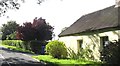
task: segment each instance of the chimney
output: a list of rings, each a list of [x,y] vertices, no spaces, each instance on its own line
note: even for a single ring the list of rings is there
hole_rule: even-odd
[[[120,7],[120,0],[116,0],[115,7]]]

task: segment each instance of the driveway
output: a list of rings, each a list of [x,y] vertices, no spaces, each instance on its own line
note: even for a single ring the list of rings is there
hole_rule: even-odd
[[[10,50],[1,46],[0,49],[0,66],[2,65],[3,66],[28,66],[28,65],[31,66],[42,66],[40,65],[44,66],[47,64],[45,63],[41,61],[41,62],[37,60],[32,58],[31,56],[35,55],[33,54],[25,53],[13,51],[14,50]],[[27,64],[27,65],[26,65],[26,64]]]

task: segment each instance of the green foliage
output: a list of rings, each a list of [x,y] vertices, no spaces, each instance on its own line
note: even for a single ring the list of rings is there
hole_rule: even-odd
[[[68,59],[58,59],[53,57],[49,55],[39,55],[37,56],[33,56],[33,58],[35,58],[41,61],[45,61],[44,62],[56,64],[55,66],[58,66],[56,65],[61,66],[65,66],[63,65],[68,66],[85,66],[83,65],[87,66],[98,66],[103,63],[99,62],[91,61],[87,60],[83,60],[79,59],[80,60]],[[88,63],[89,65],[87,65]],[[90,64],[91,64],[92,65],[90,65]],[[95,65],[95,64],[96,64],[97,65]]]
[[[24,46],[23,41],[19,40],[5,40],[1,42],[3,43],[1,44],[5,45],[17,47],[17,48],[21,48],[25,49]]]
[[[110,42],[108,45],[106,45],[101,53],[101,60],[109,64],[119,64],[120,60],[120,38],[119,41]]]
[[[5,40],[1,42],[3,43],[2,44],[6,47],[10,49],[19,51],[28,52],[33,52],[29,49],[31,48],[27,49],[24,41],[18,40]]]
[[[8,40],[4,40],[6,41],[2,41],[3,46],[4,45],[7,45],[12,46],[12,42]]]
[[[65,44],[64,43],[57,40],[49,42],[46,46],[46,52],[53,56],[53,57],[58,58],[66,58],[67,54],[67,50]]]
[[[30,53],[35,53],[29,50],[26,50],[22,48],[17,48],[19,47],[14,46],[2,45],[3,46],[11,50],[13,50],[17,51]]]
[[[9,35],[8,34],[6,39],[9,40],[15,40],[16,38],[16,32],[13,33]]]
[[[2,43],[3,45],[14,46],[22,48],[23,41],[19,40],[6,40],[2,41]]]
[[[17,27],[20,25],[15,22],[17,21],[10,21],[8,22],[6,23],[8,24],[3,24],[1,29],[2,35],[2,40],[4,40],[8,37],[6,36],[9,35],[15,32],[17,28]]]
[[[89,49],[89,48],[77,50],[79,51],[76,53],[75,52],[73,49],[69,48],[68,49],[68,56],[72,59],[81,59],[90,60],[94,60],[94,58],[92,54],[92,50]]]
[[[84,49],[82,49],[78,51],[78,54],[84,59],[90,60],[94,60],[94,57],[92,53],[93,51],[87,47]]]
[[[1,44],[14,47],[17,47],[15,49],[18,50],[19,50],[19,48],[23,49],[24,50],[28,50],[34,52],[36,54],[41,54],[41,46],[44,45],[45,47],[46,43],[47,42],[42,42],[34,40],[30,41],[26,41],[16,40],[5,40],[1,42],[3,43]],[[13,50],[14,50],[14,48],[12,48]],[[10,47],[10,48],[11,48],[12,47]]]

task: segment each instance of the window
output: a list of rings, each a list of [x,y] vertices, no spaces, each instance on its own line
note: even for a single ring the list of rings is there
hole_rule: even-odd
[[[103,50],[105,46],[109,44],[109,41],[108,36],[102,36],[104,37],[100,37],[100,45],[101,49],[100,47],[101,51]]]
[[[80,50],[82,48],[83,40],[77,40],[78,50]]]

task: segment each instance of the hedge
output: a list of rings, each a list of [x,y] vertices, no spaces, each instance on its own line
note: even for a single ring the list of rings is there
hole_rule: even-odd
[[[47,42],[42,42],[34,40],[30,41],[26,41],[18,40],[6,40],[2,41],[2,43],[3,45],[14,46],[17,48],[21,48],[22,49],[31,51],[35,53],[36,54],[41,54],[41,46],[44,45],[45,47],[46,43]]]

